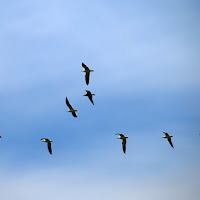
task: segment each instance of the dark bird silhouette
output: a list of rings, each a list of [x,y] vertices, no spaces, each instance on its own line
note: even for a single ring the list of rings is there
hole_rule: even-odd
[[[161,137],[164,138],[166,138],[171,146],[173,147],[171,148],[174,148],[173,144],[171,140],[172,139],[170,138],[174,136],[171,136],[167,133],[165,132],[162,132],[166,135]]]
[[[89,84],[90,74],[90,72],[94,72],[94,70],[90,70],[84,63],[82,63],[82,67],[85,69],[81,72],[85,72],[86,73],[85,75],[85,79],[87,86]]]
[[[123,134],[118,133],[114,135],[118,135],[120,136],[116,138],[118,139],[122,139],[122,148],[124,153],[126,153],[126,138],[128,138],[128,137],[123,135]]]
[[[84,95],[82,96],[88,96],[89,99],[94,106],[93,98],[92,100],[93,96],[94,95],[96,94],[92,94],[90,91],[86,90],[84,91],[88,92]]]
[[[41,138],[42,142],[46,142],[47,144],[48,150],[51,155],[52,155],[52,151],[51,142],[53,142],[53,141],[46,138],[42,138],[42,140]]]
[[[74,110],[70,103],[69,102],[66,96],[66,103],[69,108],[70,109],[66,112],[71,112],[74,117],[77,117],[76,112],[79,110]]]

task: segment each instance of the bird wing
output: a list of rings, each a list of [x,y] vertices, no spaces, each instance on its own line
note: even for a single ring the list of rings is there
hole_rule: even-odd
[[[75,110],[73,113],[72,111],[72,115],[75,117],[77,117]]]
[[[84,70],[89,70],[89,68],[83,63],[82,62],[82,67],[86,69]]]
[[[88,72],[90,71],[86,72],[85,76],[85,80],[87,85],[89,84],[90,72]]]
[[[168,141],[172,147],[172,149],[173,147],[174,149],[173,144],[171,140],[171,136],[170,138],[169,136]]]
[[[73,108],[69,102],[66,96],[66,103],[70,110],[72,109],[73,111]]]
[[[126,153],[126,139],[123,139],[122,142],[122,148],[124,153]]]
[[[92,100],[92,95],[89,95],[88,97],[94,106],[93,98]]]
[[[49,153],[52,154],[51,142],[48,142],[47,146],[48,146]]]

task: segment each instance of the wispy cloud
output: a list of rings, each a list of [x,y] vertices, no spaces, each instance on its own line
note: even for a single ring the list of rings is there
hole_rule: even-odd
[[[58,198],[62,200],[66,199],[77,200],[81,199],[86,200],[107,200],[114,199],[119,200],[123,199],[130,200],[134,199],[149,200],[157,200],[161,199],[166,200],[170,199],[175,200],[186,200],[190,199],[194,200],[198,200],[199,194],[198,186],[200,177],[191,171],[186,171],[180,170],[178,174],[173,173],[168,176],[166,174],[162,174],[162,178],[156,176],[151,178],[151,181],[144,178],[142,180],[138,178],[134,179],[129,179],[117,178],[117,173],[115,179],[110,177],[100,176],[92,171],[83,171],[79,169],[77,174],[76,170],[68,168],[57,168],[55,169],[47,169],[25,172],[13,177],[8,175],[2,176],[0,186],[1,196],[4,200],[19,199],[24,200],[28,199],[33,200],[37,199],[38,200],[46,198],[50,200]]]

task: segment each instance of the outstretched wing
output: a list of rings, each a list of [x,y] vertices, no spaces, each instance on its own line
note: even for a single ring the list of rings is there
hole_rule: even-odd
[[[83,63],[82,62],[82,67],[86,69],[84,70],[89,70],[89,68]]]
[[[89,95],[88,97],[94,106],[93,98],[92,100],[92,95]]]
[[[49,142],[47,143],[48,149],[50,154],[52,154],[51,142]]]
[[[72,115],[75,117],[77,117],[75,110],[73,113],[72,111]]]
[[[87,86],[89,84],[90,72],[88,70],[85,75],[85,79]]]
[[[171,136],[170,138],[169,136],[168,141],[172,147],[172,149],[173,147],[174,149],[173,144],[171,140]]]
[[[123,139],[122,142],[122,148],[124,153],[126,153],[126,139]]]
[[[73,109],[73,108],[69,102],[66,96],[66,103],[70,110]]]

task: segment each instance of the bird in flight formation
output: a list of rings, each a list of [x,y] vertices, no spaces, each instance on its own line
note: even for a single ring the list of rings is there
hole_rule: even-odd
[[[82,67],[85,69],[81,72],[85,72],[86,73],[85,76],[85,80],[87,85],[89,84],[90,74],[90,72],[94,72],[94,70],[90,70],[84,63],[82,63]],[[76,112],[79,110],[75,110],[71,105],[69,102],[67,96],[66,98],[66,103],[69,108],[70,109],[66,112],[71,112],[74,117],[77,117]],[[93,98],[92,97],[96,94],[92,94],[89,90],[85,90],[87,93],[84,95],[82,96],[88,96],[89,99],[94,106]]]
[[[41,138],[42,142],[46,142],[47,144],[48,150],[51,155],[52,155],[52,151],[51,142],[53,142],[53,141],[46,138],[42,138],[42,140]]]
[[[174,136],[170,136],[168,133],[164,132],[162,132],[166,135],[161,137],[164,138],[166,138],[171,146],[173,147],[171,148],[175,148],[173,146],[172,140],[171,142],[171,137],[172,137]]]
[[[86,93],[86,94],[82,96],[88,96],[89,99],[94,106],[93,98],[92,100],[93,96],[94,95],[96,94],[92,94],[90,91],[86,90],[85,89]]]
[[[69,108],[70,109],[66,112],[71,112],[74,117],[77,117],[76,112],[79,110],[74,110],[70,103],[69,102],[66,96],[66,103]]]
[[[118,139],[122,139],[122,148],[125,155],[126,152],[126,139],[129,137],[127,136],[122,135],[124,134],[118,133],[114,135],[120,135],[116,138]]]
[[[82,67],[85,69],[81,72],[85,72],[85,80],[87,85],[89,84],[90,74],[90,72],[94,72],[94,70],[90,70],[84,63],[82,63]],[[122,140],[122,149],[124,153],[125,155],[126,153],[126,139],[129,137],[127,136],[122,135],[124,134],[118,133],[114,135],[120,135],[116,138]],[[75,110],[71,105],[69,102],[67,96],[66,98],[66,104],[69,108],[70,109],[66,112],[71,112],[74,117],[77,117],[76,112],[79,110]],[[53,141],[46,138],[41,138],[42,142],[46,142],[47,144],[48,150],[51,155],[52,155],[52,149],[51,144]],[[85,90],[86,92],[87,93],[82,96],[87,96],[93,105],[94,105],[93,98],[93,96],[96,94],[92,94],[89,90]],[[166,135],[161,138],[166,138],[171,146],[174,148],[171,139],[172,136],[165,132],[162,132]],[[2,138],[1,134],[0,137],[1,138]]]
[[[118,133],[114,135],[120,135],[116,138],[119,139],[123,140],[122,141],[122,148],[124,153],[126,153],[126,139],[129,137],[122,135],[124,134]],[[171,146],[173,147],[171,148],[174,148],[173,144],[171,140],[171,137],[174,137],[165,132],[162,132],[166,135],[161,138],[166,138]]]
[[[90,70],[84,63],[82,63],[82,67],[85,69],[81,72],[85,72],[85,80],[87,85],[89,84],[90,76],[90,72],[94,72],[94,70]],[[124,134],[118,133],[114,135],[120,135],[116,138],[122,140],[122,149],[124,153],[125,155],[126,153],[126,139],[129,137],[127,136],[122,135]],[[79,110],[75,110],[71,105],[69,102],[67,96],[66,98],[66,104],[69,108],[70,109],[66,112],[71,112],[74,117],[77,117],[76,112]],[[94,105],[93,98],[93,96],[96,94],[92,94],[91,91],[87,90],[85,90],[86,92],[87,93],[82,96],[87,96],[93,105]],[[48,147],[49,153],[52,154],[51,143],[52,141],[46,138],[45,138],[40,139],[44,142],[46,142]],[[172,136],[171,137],[168,133],[164,132],[162,132],[166,135],[162,137],[165,138],[167,138],[170,144],[174,149],[171,139]]]
[[[89,84],[90,74],[90,72],[94,72],[94,70],[90,70],[84,63],[82,63],[82,67],[85,69],[81,72],[85,72],[86,73],[85,75],[85,79],[87,86]]]

